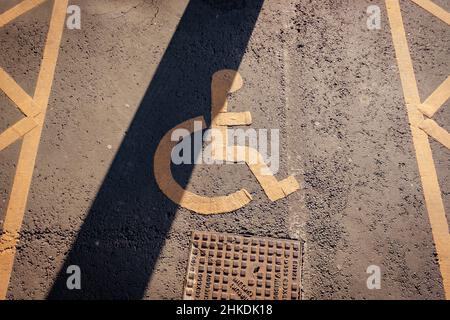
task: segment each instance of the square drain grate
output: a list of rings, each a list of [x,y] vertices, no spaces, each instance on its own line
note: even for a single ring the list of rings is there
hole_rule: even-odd
[[[300,300],[302,245],[302,241],[255,237],[209,232],[193,232],[192,241],[184,292],[184,299],[189,300],[231,299],[236,300]]]

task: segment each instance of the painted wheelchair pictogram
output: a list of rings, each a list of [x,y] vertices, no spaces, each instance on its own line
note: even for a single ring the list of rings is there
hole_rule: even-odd
[[[295,177],[290,176],[280,181],[271,173],[259,151],[247,146],[228,146],[226,131],[229,126],[247,126],[252,123],[251,112],[227,112],[228,103],[227,98],[229,93],[235,92],[243,86],[243,79],[237,71],[225,69],[213,74],[211,86],[211,99],[212,103],[211,110],[211,127],[217,132],[222,132],[225,139],[216,139],[212,136],[212,155],[215,159],[231,162],[245,162],[261,186],[268,198],[272,201],[276,201],[285,197],[299,189],[299,185]],[[186,129],[190,134],[194,134],[194,122],[201,122],[203,130],[206,126],[204,117],[200,116],[188,120],[178,125],[167,132],[160,141],[154,156],[154,173],[156,181],[160,189],[167,197],[180,206],[200,214],[214,214],[231,212],[243,207],[251,201],[252,197],[248,191],[243,188],[233,193],[227,195],[210,197],[198,195],[188,191],[179,185],[173,177],[171,170],[171,150],[180,142],[171,140],[172,133],[178,129]]]

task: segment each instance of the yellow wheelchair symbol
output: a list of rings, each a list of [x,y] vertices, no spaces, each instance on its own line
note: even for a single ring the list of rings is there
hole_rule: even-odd
[[[213,75],[211,86],[212,101],[211,112],[211,127],[216,129],[212,132],[221,133],[221,139],[216,138],[213,133],[211,144],[211,153],[213,158],[230,162],[245,162],[258,181],[268,198],[273,201],[283,198],[299,189],[299,185],[293,175],[279,182],[271,173],[259,151],[247,146],[228,146],[226,130],[230,126],[237,126],[250,125],[252,121],[250,112],[227,112],[227,95],[241,89],[244,80],[236,70],[220,70]],[[173,178],[171,170],[171,157],[172,149],[180,142],[171,140],[172,133],[178,129],[184,129],[194,134],[194,122],[201,122],[203,130],[206,126],[204,118],[200,116],[186,121],[173,128],[164,135],[157,148],[154,158],[154,173],[156,181],[160,189],[167,197],[180,206],[200,214],[214,214],[234,211],[247,205],[252,199],[250,193],[243,188],[233,193],[223,196],[210,197],[197,195],[182,188]]]

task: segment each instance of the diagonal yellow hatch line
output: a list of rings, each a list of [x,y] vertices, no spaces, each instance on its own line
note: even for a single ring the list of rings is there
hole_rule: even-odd
[[[434,120],[430,119],[426,119],[418,126],[429,135],[439,142],[447,148],[450,149],[450,134],[444,129],[437,124]]]
[[[433,238],[438,256],[440,269],[446,298],[450,300],[450,237],[449,228],[443,203],[436,170],[427,133],[419,128],[425,119],[419,108],[421,104],[418,89],[402,18],[399,0],[386,0],[386,4],[397,61],[412,134],[413,142],[416,153],[416,157],[421,178],[424,196],[431,227]],[[448,13],[444,14],[441,9],[429,1],[421,0],[413,0],[413,1],[439,17],[445,21],[448,17]]]
[[[17,132],[24,133],[23,140],[13,184],[8,204],[1,237],[0,240],[0,299],[5,299],[13,266],[15,256],[16,248],[23,219],[37,154],[54,76],[58,54],[64,26],[66,12],[68,4],[68,0],[54,0],[51,19],[38,78],[33,99],[33,106],[37,106],[40,112],[33,118],[25,118],[32,119],[36,122],[36,126],[26,132]],[[44,2],[46,0],[26,0],[1,15],[0,16],[0,27],[6,23]],[[19,91],[9,92],[14,96],[18,94],[20,90],[16,89]]]
[[[0,67],[0,88],[16,105],[26,116],[35,116],[40,113],[40,108],[35,104],[33,100],[13,79]]]
[[[449,25],[450,25],[450,13],[445,10],[431,1],[429,0],[410,0],[412,1],[424,9],[443,21]]]
[[[1,151],[16,141],[21,138],[27,133],[33,129],[38,125],[35,119],[30,117],[27,117],[20,120],[0,134],[0,151]]]
[[[20,3],[7,11],[0,15],[0,27],[2,27],[19,16],[29,11],[43,3],[48,0],[25,0]]]
[[[429,96],[421,106],[419,106],[419,110],[427,116],[432,117],[443,105],[450,97],[450,76],[448,76],[446,80]]]

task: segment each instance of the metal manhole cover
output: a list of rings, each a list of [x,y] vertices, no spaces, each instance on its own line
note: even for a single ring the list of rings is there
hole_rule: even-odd
[[[301,241],[243,236],[209,232],[193,232],[192,241],[183,299],[190,300],[229,299],[238,300],[300,300],[302,245]]]

